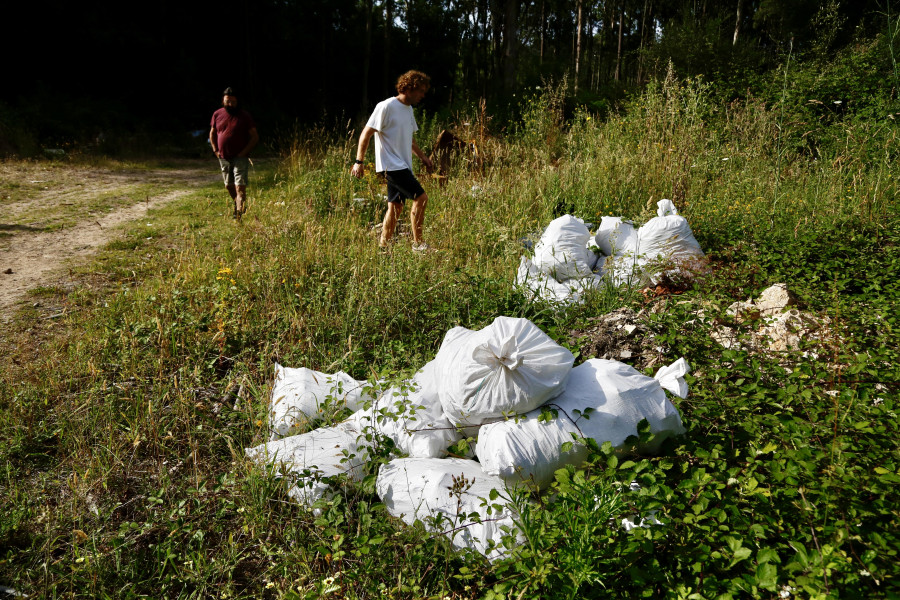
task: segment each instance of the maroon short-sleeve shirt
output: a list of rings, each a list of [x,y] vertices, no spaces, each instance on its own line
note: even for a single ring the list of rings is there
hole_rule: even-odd
[[[249,113],[242,109],[235,115],[229,114],[224,107],[219,109],[213,114],[210,126],[216,131],[218,147],[224,158],[230,160],[236,157],[246,147],[250,140],[250,130],[256,127],[255,121]]]

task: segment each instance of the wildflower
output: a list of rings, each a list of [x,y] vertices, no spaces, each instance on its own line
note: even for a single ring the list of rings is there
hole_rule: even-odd
[[[270,582],[265,585],[266,589],[271,589],[276,585],[272,582]]]
[[[218,271],[218,274],[221,275],[231,274],[232,270],[228,267],[224,267]]]
[[[334,582],[334,578],[332,577],[328,577],[323,580],[323,585],[327,586],[331,586]]]
[[[781,598],[785,598],[785,599],[790,597],[792,592],[795,590],[792,586],[784,585],[781,590],[779,594]]]

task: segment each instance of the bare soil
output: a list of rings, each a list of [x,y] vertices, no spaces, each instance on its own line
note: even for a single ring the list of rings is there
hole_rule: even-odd
[[[98,249],[117,237],[124,223],[146,217],[149,210],[160,207],[202,186],[216,181],[216,167],[207,161],[186,161],[175,168],[131,168],[119,166],[90,167],[51,163],[10,161],[0,163],[0,295],[0,322],[8,322],[29,290],[56,283],[64,275],[63,268],[85,262]]]

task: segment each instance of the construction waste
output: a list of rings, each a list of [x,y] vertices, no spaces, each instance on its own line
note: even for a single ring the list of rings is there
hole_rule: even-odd
[[[718,324],[711,332],[711,337],[726,349],[734,349],[766,354],[775,357],[800,351],[804,343],[822,345],[837,343],[828,316],[816,315],[799,310],[796,306],[796,299],[785,284],[777,283],[762,291],[758,299],[734,302],[725,312],[734,322],[734,326]]]
[[[642,287],[650,283],[656,284],[662,277],[691,273],[705,256],[685,218],[679,215],[673,203],[666,198],[657,203],[657,216],[638,228],[620,217],[603,216],[594,236],[590,234],[589,225],[569,214],[552,220],[535,245],[532,258],[521,257],[516,279],[517,285],[527,290],[535,297],[553,303],[568,304],[581,302],[586,291],[603,287],[628,285]]]
[[[492,560],[504,556],[520,537],[514,511],[508,505],[508,488],[522,485],[539,489],[546,487],[557,469],[582,463],[588,455],[585,438],[623,450],[654,453],[665,438],[685,432],[677,409],[663,391],[686,398],[688,365],[682,358],[649,377],[618,361],[593,359],[573,368],[574,356],[526,319],[499,317],[481,331],[455,327],[446,334],[436,357],[407,381],[383,391],[342,374],[328,375],[305,369],[289,369],[276,365],[276,380],[270,405],[271,441],[246,450],[247,456],[261,464],[275,464],[292,482],[291,497],[317,511],[315,503],[335,493],[341,480],[359,481],[378,463],[372,460],[387,438],[403,456],[379,467],[375,489],[391,515],[410,523],[420,520],[429,530],[446,534],[455,547],[475,550]],[[322,408],[336,405],[357,410],[341,423],[293,436],[322,414]],[[476,437],[474,459],[447,458],[448,449],[465,437]],[[626,438],[637,435],[638,424],[646,418],[654,436],[648,445],[625,448]]]

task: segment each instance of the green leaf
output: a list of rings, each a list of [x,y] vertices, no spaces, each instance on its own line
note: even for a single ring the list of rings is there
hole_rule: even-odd
[[[780,563],[781,561],[777,551],[771,548],[763,548],[758,551],[756,560],[760,563],[765,563],[769,562],[776,563]]]
[[[761,587],[770,591],[774,591],[777,585],[777,567],[771,563],[765,563],[758,566],[756,570],[756,574],[757,584]]]
[[[732,560],[730,566],[732,566],[748,558],[753,554],[750,548],[742,547],[736,550]]]
[[[732,553],[736,553],[738,549],[742,548],[742,540],[731,536],[729,536],[724,539]]]

